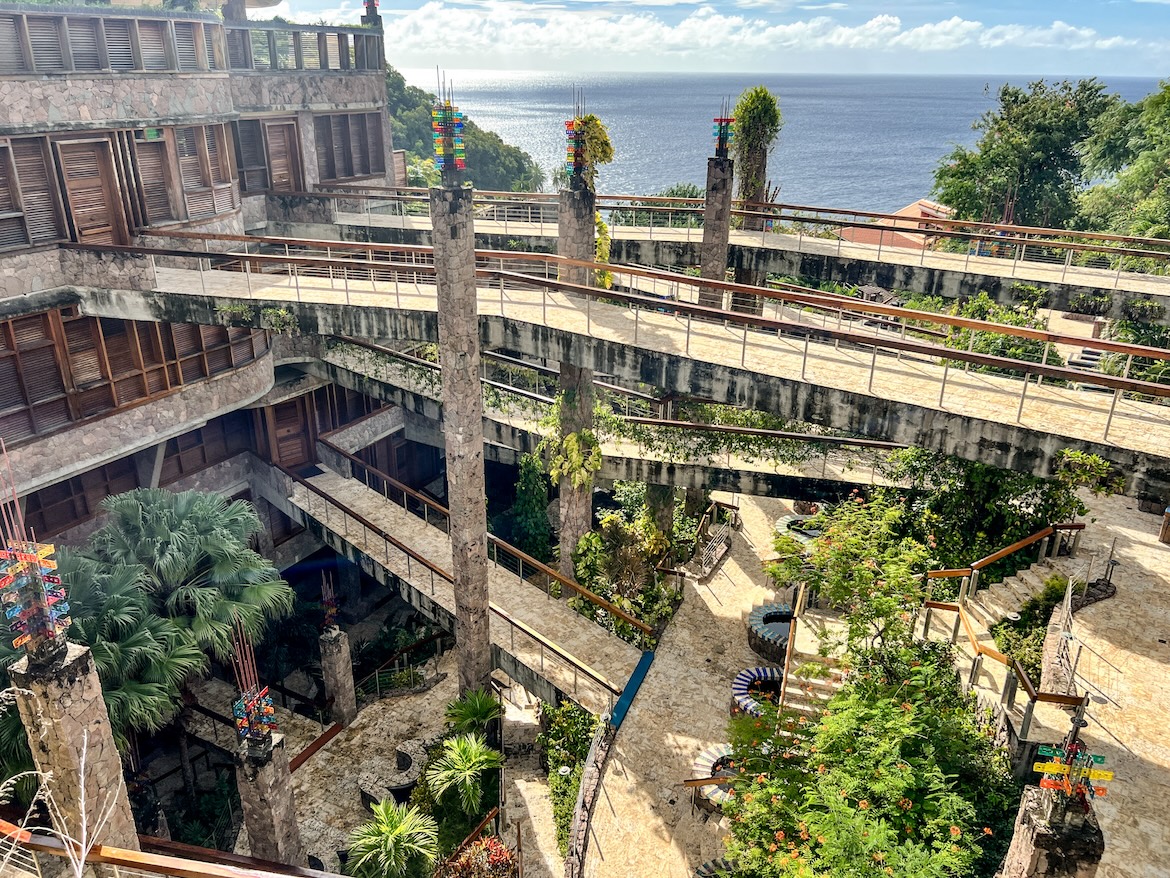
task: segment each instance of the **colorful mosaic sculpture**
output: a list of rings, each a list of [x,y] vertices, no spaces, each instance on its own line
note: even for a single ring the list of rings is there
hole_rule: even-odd
[[[580,175],[584,166],[585,132],[579,118],[565,120],[566,140],[566,151],[565,170],[571,177]]]
[[[55,545],[36,542],[29,538],[15,486],[15,480],[3,441],[0,439],[0,455],[4,458],[0,486],[3,496],[0,508],[0,588],[0,604],[14,636],[12,647],[25,650],[31,659],[52,659],[65,645],[65,635],[70,626],[69,606],[61,579],[56,573]]]
[[[734,117],[721,116],[714,118],[712,131],[715,142],[715,148],[716,156],[726,158],[728,150],[734,138]]]
[[[337,626],[338,605],[332,581],[331,575],[327,573],[322,573],[322,606],[324,614],[323,628],[327,630]]]
[[[258,681],[254,653],[238,621],[233,635],[234,647],[233,661],[240,697],[233,705],[233,716],[240,741],[247,746],[250,755],[265,756],[271,752],[272,735],[277,729],[274,706],[267,686],[261,686]]]
[[[438,101],[432,108],[433,147],[436,165],[442,170],[463,170],[467,167],[463,137],[464,115],[448,100]]]

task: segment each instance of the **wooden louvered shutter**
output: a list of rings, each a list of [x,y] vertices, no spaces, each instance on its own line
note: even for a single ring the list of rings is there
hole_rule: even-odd
[[[79,19],[69,18],[67,22],[68,31],[74,70],[102,70],[104,66],[101,55],[99,39],[99,19]]]
[[[237,160],[243,191],[247,192],[262,191],[268,188],[268,179],[261,125],[258,120],[242,120],[235,124],[235,140]]]
[[[108,58],[110,68],[114,70],[127,71],[135,69],[135,64],[131,34],[131,22],[115,19],[105,19],[104,26]]]
[[[366,115],[367,146],[369,159],[369,167],[370,173],[384,173],[386,169],[382,132],[382,118],[380,113],[371,113]]]
[[[355,114],[347,116],[352,175],[362,175],[368,173],[369,163],[367,151],[365,116],[362,114]]]
[[[228,58],[231,69],[250,69],[248,49],[250,39],[250,31],[233,29],[226,32],[228,51]]]
[[[268,38],[268,32],[256,30],[247,32],[251,39],[252,58],[253,62],[252,67],[256,69],[269,69],[273,66]]]
[[[315,33],[298,33],[301,45],[303,68],[307,70],[317,70],[322,68],[320,50],[319,35]]]
[[[216,41],[222,39],[223,31],[221,27],[208,24],[203,25],[203,35],[205,52],[207,65],[207,69],[212,70],[220,69],[216,59],[215,48]]]
[[[13,15],[0,16],[0,73],[13,73],[28,70],[28,65],[24,55],[23,42],[21,38],[18,19]]]
[[[299,188],[296,160],[293,153],[296,148],[295,126],[289,124],[267,125],[268,162],[271,174],[271,188],[276,191],[291,192]]]
[[[336,179],[338,175],[334,160],[333,137],[330,117],[322,116],[315,119],[315,143],[320,179],[327,180]]]
[[[165,171],[166,165],[166,150],[164,142],[152,142],[148,143],[135,143],[134,147],[139,177],[148,220],[151,225],[175,219],[169,194]]]
[[[121,216],[114,193],[117,189],[114,183],[108,143],[59,144],[59,152],[67,199],[79,243],[124,243],[126,236],[121,224]]]
[[[65,236],[58,207],[55,181],[46,158],[43,142],[38,139],[14,140],[11,147],[21,194],[22,204],[32,244],[56,241]]]
[[[87,317],[69,321],[65,323],[66,344],[68,352],[70,369],[75,387],[79,390],[84,390],[103,381],[106,377],[103,373],[96,336],[96,319]]]
[[[7,147],[0,147],[0,248],[24,245],[29,243],[24,223],[23,215],[19,208],[19,202],[14,179],[11,172],[10,151]]]
[[[194,31],[195,25],[190,22],[174,22],[176,53],[179,71],[194,71],[200,69]]]
[[[215,212],[214,199],[210,188],[204,180],[197,139],[200,135],[200,129],[192,127],[175,129],[178,150],[180,173],[189,218],[194,219],[212,216]]]
[[[157,21],[139,21],[138,25],[140,50],[144,70],[167,70],[171,69],[167,51],[167,36],[166,23]]]
[[[59,26],[60,19],[28,16],[26,21],[35,67],[38,72],[61,72],[66,70],[66,66],[61,42]]]
[[[336,176],[340,178],[353,176],[352,159],[349,150],[349,133],[348,116],[343,115],[331,116],[332,130],[332,141]]]

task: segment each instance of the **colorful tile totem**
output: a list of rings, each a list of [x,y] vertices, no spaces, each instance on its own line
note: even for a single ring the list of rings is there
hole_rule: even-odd
[[[734,117],[715,117],[713,121],[713,127],[712,131],[715,142],[716,156],[726,157],[730,145],[734,138]]]
[[[1105,763],[1105,756],[1090,753],[1083,741],[1075,740],[1062,745],[1043,745],[1038,748],[1038,754],[1048,760],[1033,763],[1033,770],[1044,775],[1040,782],[1040,787],[1062,793],[1067,801],[1079,801],[1087,806],[1087,800],[1107,796],[1107,788],[1094,782],[1105,782],[1113,779],[1113,772],[1097,767]]]
[[[579,119],[570,119],[565,122],[566,138],[567,139],[565,169],[570,176],[580,174],[584,164],[585,130]]]
[[[33,654],[47,644],[63,638],[71,623],[68,613],[69,607],[60,577],[55,574],[57,563],[50,558],[55,552],[55,545],[15,540],[9,540],[0,552],[0,596],[6,617],[10,622],[10,630],[16,634],[12,645]]]
[[[268,742],[272,734],[277,728],[274,709],[268,687],[260,689],[251,689],[243,693],[233,706],[233,715],[240,740],[250,745],[262,745]]]
[[[464,170],[466,166],[465,150],[463,138],[464,116],[450,101],[446,100],[435,104],[432,109],[433,148],[436,164],[441,170]]]

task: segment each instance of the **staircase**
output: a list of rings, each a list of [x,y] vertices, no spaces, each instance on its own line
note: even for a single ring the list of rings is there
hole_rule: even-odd
[[[1046,558],[1021,570],[1016,574],[977,592],[968,599],[966,606],[970,615],[989,630],[1010,614],[1018,611],[1028,599],[1039,595],[1044,589],[1046,580],[1054,574],[1061,574],[1069,577],[1084,573],[1084,563],[1068,558]]]

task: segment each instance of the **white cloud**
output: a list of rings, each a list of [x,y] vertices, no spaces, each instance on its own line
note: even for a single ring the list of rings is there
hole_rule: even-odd
[[[950,51],[972,44],[984,29],[983,24],[977,21],[966,20],[956,16],[944,21],[925,24],[899,33],[891,41],[891,46],[919,51]]]

